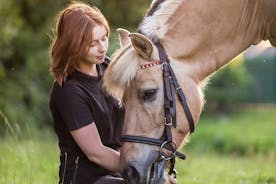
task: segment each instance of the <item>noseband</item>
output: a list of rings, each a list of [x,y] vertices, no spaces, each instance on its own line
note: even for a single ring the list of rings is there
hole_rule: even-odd
[[[140,66],[139,69],[143,69],[160,64],[162,64],[163,75],[164,89],[164,130],[163,134],[160,139],[146,137],[142,136],[128,135],[124,135],[120,138],[122,142],[132,142],[145,144],[152,145],[160,147],[160,160],[170,160],[170,168],[168,173],[169,175],[174,174],[176,177],[176,172],[174,168],[175,162],[175,158],[176,156],[181,159],[185,159],[186,157],[184,154],[177,151],[176,144],[173,140],[171,126],[177,128],[176,117],[175,92],[177,94],[178,98],[183,108],[185,114],[187,118],[189,124],[190,134],[194,131],[194,121],[191,113],[186,101],[186,98],[181,88],[171,67],[169,58],[168,58],[164,48],[162,44],[159,41],[154,44],[158,47],[160,61],[155,62],[151,64],[145,65]],[[170,154],[166,154],[165,150],[170,152]]]

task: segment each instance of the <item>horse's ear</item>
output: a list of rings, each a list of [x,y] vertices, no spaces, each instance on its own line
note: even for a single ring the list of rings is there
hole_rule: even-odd
[[[143,35],[138,33],[130,33],[129,36],[131,40],[132,44],[132,45],[135,49],[143,58],[147,60],[151,60],[152,59],[153,47],[153,43],[147,38]]]
[[[118,28],[117,31],[119,34],[120,46],[123,47],[128,44],[130,43],[130,39],[129,36],[130,32],[124,29],[120,28]]]

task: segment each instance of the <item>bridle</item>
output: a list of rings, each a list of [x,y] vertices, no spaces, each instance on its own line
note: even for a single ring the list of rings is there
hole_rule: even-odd
[[[191,113],[186,101],[186,98],[181,88],[171,67],[169,58],[168,58],[165,50],[162,44],[158,41],[154,43],[157,47],[159,52],[159,57],[160,61],[154,62],[153,64],[149,64],[140,66],[140,70],[146,68],[160,64],[162,64],[163,75],[164,89],[164,130],[163,134],[159,139],[141,136],[129,135],[123,135],[121,138],[121,142],[132,142],[158,146],[160,147],[160,160],[169,160],[170,162],[169,175],[174,174],[176,178],[176,170],[174,169],[175,161],[175,156],[181,159],[185,159],[187,157],[182,153],[178,152],[176,149],[176,144],[173,140],[171,127],[172,125],[175,129],[177,125],[176,120],[176,114],[175,93],[176,93],[186,116],[189,124],[190,134],[194,131],[194,121]],[[163,151],[166,150],[170,152],[170,155]]]

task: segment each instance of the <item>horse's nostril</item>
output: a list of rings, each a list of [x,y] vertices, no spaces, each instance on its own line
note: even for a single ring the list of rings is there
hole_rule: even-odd
[[[136,169],[136,168],[132,166],[129,166],[123,169],[123,176],[127,183],[131,184],[135,184],[139,183],[140,178],[139,173]]]

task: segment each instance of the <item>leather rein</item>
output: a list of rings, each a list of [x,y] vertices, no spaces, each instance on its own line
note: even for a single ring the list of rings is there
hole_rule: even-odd
[[[169,58],[168,58],[165,50],[162,44],[158,41],[154,43],[158,47],[160,61],[155,62],[151,64],[145,65],[140,66],[139,69],[143,69],[160,64],[162,64],[163,77],[164,87],[164,130],[163,134],[159,139],[141,136],[129,135],[123,135],[121,138],[121,142],[132,142],[145,144],[152,145],[160,147],[160,160],[166,160],[170,161],[169,175],[174,174],[176,178],[176,170],[174,169],[175,161],[175,157],[177,157],[184,160],[186,157],[184,154],[177,151],[176,144],[173,140],[171,125],[175,128],[177,127],[176,118],[176,112],[175,93],[176,93],[186,116],[189,124],[190,134],[194,131],[194,121],[186,100],[184,93],[181,88],[171,67]]]

